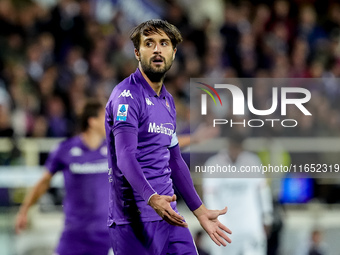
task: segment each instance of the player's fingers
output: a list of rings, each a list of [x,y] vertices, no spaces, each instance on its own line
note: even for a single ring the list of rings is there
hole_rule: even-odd
[[[189,225],[185,222],[176,222],[175,225],[181,227],[187,228],[188,226]]]
[[[167,210],[166,210],[169,215],[173,218],[177,220],[182,222],[183,220],[184,222],[184,217],[175,212],[171,207]]]
[[[219,215],[222,215],[227,213],[228,208],[226,206],[224,209],[220,210]]]
[[[177,200],[177,196],[174,194],[172,197],[172,202],[176,201]]]
[[[168,216],[164,215],[162,218],[168,223],[172,225],[176,225],[173,221],[168,218]]]
[[[186,227],[188,226],[186,222],[182,220],[180,220],[176,218],[174,218],[170,216],[170,218],[175,224],[179,226]]]
[[[172,217],[170,213],[167,211],[165,211],[164,214],[164,220],[165,218],[167,222],[173,225],[184,227],[187,227],[187,223],[182,220],[181,220],[177,218]]]
[[[163,198],[164,197],[166,201],[170,203],[171,202],[175,201],[177,200],[173,200],[173,199],[175,195],[171,197],[172,196],[165,196],[164,194]]]
[[[218,227],[226,232],[230,234],[232,234],[232,231],[224,225],[223,224],[219,222]]]
[[[221,246],[220,242],[218,241],[213,233],[212,233],[209,235],[212,240],[219,246]]]
[[[16,233],[19,234],[21,231],[22,230],[25,228],[25,223],[22,221],[18,220],[16,223],[15,228]]]
[[[226,243],[217,232],[215,232],[213,233],[215,237],[221,245],[226,246]]]
[[[229,243],[231,243],[231,239],[222,231],[221,230],[217,230],[217,233],[218,235]]]
[[[174,222],[174,221],[167,217],[162,218],[169,224],[175,226],[180,226],[180,225]]]

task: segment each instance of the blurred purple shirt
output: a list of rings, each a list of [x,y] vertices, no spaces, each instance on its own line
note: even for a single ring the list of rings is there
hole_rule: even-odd
[[[58,171],[62,171],[64,176],[66,194],[63,201],[63,207],[65,215],[65,223],[63,232],[58,248],[70,245],[73,251],[80,250],[88,252],[97,248],[106,250],[106,255],[110,245],[108,230],[106,224],[108,210],[109,190],[107,175],[107,148],[105,140],[98,149],[94,150],[90,149],[84,144],[78,135],[61,143],[49,156],[45,165],[48,170],[53,174]]]

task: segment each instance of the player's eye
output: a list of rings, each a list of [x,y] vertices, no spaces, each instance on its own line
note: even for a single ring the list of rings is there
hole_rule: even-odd
[[[168,46],[170,44],[167,42],[162,42],[161,45],[164,46]]]
[[[146,44],[144,44],[148,47],[150,47],[154,44],[151,42],[146,42]]]

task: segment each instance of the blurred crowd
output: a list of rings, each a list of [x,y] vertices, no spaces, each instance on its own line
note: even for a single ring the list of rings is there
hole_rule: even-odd
[[[86,0],[60,0],[48,6],[37,0],[0,0],[0,136],[53,137],[64,137],[72,135],[76,130],[77,115],[88,97],[108,98],[114,86],[133,72],[137,66],[133,53],[133,46],[129,39],[129,31],[135,24],[121,11],[112,4],[113,13],[110,19],[103,19],[95,12],[98,1]],[[179,47],[174,64],[165,81],[167,88],[173,95],[177,104],[178,126],[178,133],[184,132],[189,126],[189,92],[190,78],[226,77],[265,78],[323,78],[324,82],[305,85],[312,92],[313,102],[310,106],[313,117],[307,117],[293,111],[289,112],[294,118],[299,120],[299,129],[290,135],[304,136],[323,135],[336,135],[340,133],[340,106],[339,102],[340,90],[339,78],[340,74],[340,3],[336,1],[303,0],[287,1],[283,0],[269,1],[223,1],[224,15],[220,23],[213,22],[208,16],[202,18],[200,22],[193,22],[186,6],[179,1],[158,1],[158,7],[162,9],[162,17],[177,26],[184,37],[184,41]],[[271,101],[271,86],[260,84],[255,88],[254,100],[258,109],[267,109]]]

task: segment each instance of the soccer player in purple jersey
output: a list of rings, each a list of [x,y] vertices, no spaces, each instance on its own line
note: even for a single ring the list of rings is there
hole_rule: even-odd
[[[58,245],[55,252],[60,255],[107,255],[110,248],[110,242],[108,230],[106,224],[108,210],[109,190],[107,176],[107,148],[105,140],[105,130],[104,126],[105,110],[103,104],[96,100],[87,102],[83,110],[80,121],[82,130],[81,134],[60,143],[59,145],[49,156],[46,163],[46,170],[40,180],[34,187],[30,193],[26,196],[17,216],[15,225],[17,233],[26,228],[27,222],[27,215],[29,208],[48,190],[53,175],[58,171],[62,171],[64,176],[66,193],[63,203],[63,207],[65,215],[65,222],[63,231]]]
[[[108,147],[110,194],[109,214],[108,223],[112,246],[115,255],[133,255],[198,254],[184,218],[177,211],[173,185],[177,188],[189,208],[197,218],[201,225],[217,245],[225,245],[232,240],[225,233],[232,234],[228,228],[219,222],[218,216],[226,213],[227,209],[219,210],[208,210],[202,203],[194,188],[189,170],[181,156],[176,135],[176,113],[173,99],[163,84],[164,76],[170,68],[175,57],[176,47],[182,40],[180,33],[174,25],[162,20],[149,20],[136,27],[132,32],[130,37],[134,44],[135,50],[135,56],[139,62],[137,70],[114,88],[106,107],[106,118],[105,122]]]

